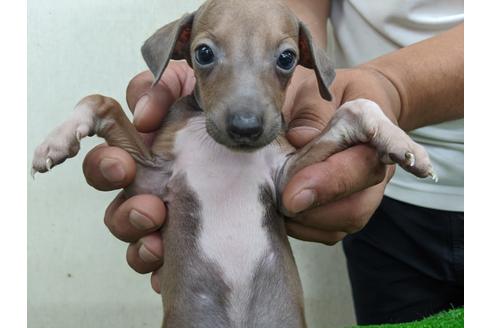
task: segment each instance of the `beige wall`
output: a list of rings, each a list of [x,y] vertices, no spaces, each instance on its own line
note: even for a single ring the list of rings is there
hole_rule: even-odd
[[[115,196],[115,192],[104,193],[93,190],[86,184],[81,171],[83,155],[99,141],[91,139],[83,143],[80,157],[70,160],[47,175],[38,175],[35,181],[28,181],[28,327],[36,328],[79,327],[158,327],[160,322],[160,297],[151,290],[147,276],[136,274],[126,265],[124,244],[111,236],[104,226],[102,219],[106,205]],[[50,129],[70,114],[74,104],[85,95],[96,92],[112,96],[124,104],[124,91],[130,78],[145,68],[139,52],[142,41],[161,25],[197,7],[201,1],[107,0],[65,1],[57,0],[31,1],[28,5],[28,157],[30,162],[34,147]],[[353,323],[353,315],[342,249],[294,241],[294,250],[301,273],[305,294],[308,320],[311,327],[342,327]]]

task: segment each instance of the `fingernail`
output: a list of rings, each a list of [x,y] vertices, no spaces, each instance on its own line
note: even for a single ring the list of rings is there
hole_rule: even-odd
[[[314,191],[309,189],[305,189],[298,193],[294,196],[291,202],[291,211],[294,213],[298,213],[310,207],[314,204],[316,197],[316,195]]]
[[[145,247],[146,246],[142,244],[139,249],[138,252],[139,256],[144,262],[149,263],[153,263],[159,261],[159,258],[156,256]]]
[[[126,175],[124,170],[120,162],[114,159],[110,158],[103,158],[99,164],[99,168],[102,174],[109,182],[118,183],[124,180]]]
[[[134,116],[134,120],[138,120],[144,113],[147,107],[147,105],[150,99],[150,96],[148,95],[143,95],[138,101],[135,107]]]
[[[155,227],[154,223],[151,219],[134,209],[132,209],[129,213],[129,220],[132,225],[136,228],[140,230],[148,230]]]

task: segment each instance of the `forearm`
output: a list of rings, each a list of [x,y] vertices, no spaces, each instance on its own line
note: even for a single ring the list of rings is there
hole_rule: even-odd
[[[395,88],[400,99],[400,108],[395,108],[395,114],[401,127],[406,130],[410,130],[427,125],[434,124],[463,117],[464,109],[463,91],[464,85],[464,44],[463,35],[464,25],[462,24],[437,36],[375,59],[360,67],[376,70],[390,80]]]
[[[329,16],[330,4],[330,0],[285,0],[286,3],[299,19],[305,23],[310,31],[316,43],[322,48],[326,48],[327,44],[327,21]]]

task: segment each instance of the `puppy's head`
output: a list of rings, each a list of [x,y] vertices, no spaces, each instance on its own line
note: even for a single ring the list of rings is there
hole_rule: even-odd
[[[143,44],[142,53],[145,60],[158,82],[170,59],[185,59],[194,70],[196,78],[195,98],[206,116],[207,131],[216,141],[228,147],[245,150],[260,148],[270,143],[279,135],[282,125],[281,111],[285,97],[285,92],[296,66],[301,65],[315,70],[321,96],[327,100],[332,100],[328,88],[335,75],[333,67],[326,54],[313,43],[309,32],[303,23],[294,16],[287,7],[276,1],[210,0],[194,13],[185,16],[161,28]]]

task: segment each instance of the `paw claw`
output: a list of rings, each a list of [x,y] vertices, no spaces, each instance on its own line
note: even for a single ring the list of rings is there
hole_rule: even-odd
[[[405,161],[408,166],[413,167],[415,164],[415,156],[414,154],[410,152],[406,152],[405,155]]]
[[[439,179],[437,175],[434,171],[430,171],[429,175],[428,176],[432,178],[432,179],[436,184],[439,180]]]
[[[53,162],[51,158],[47,158],[46,161],[46,167],[48,171],[51,171],[52,165],[53,167]]]
[[[35,179],[35,175],[38,171],[34,168],[31,168],[31,172],[30,173],[33,180]]]
[[[78,131],[76,131],[76,138],[79,143],[80,143],[80,142],[82,138],[81,133]]]

